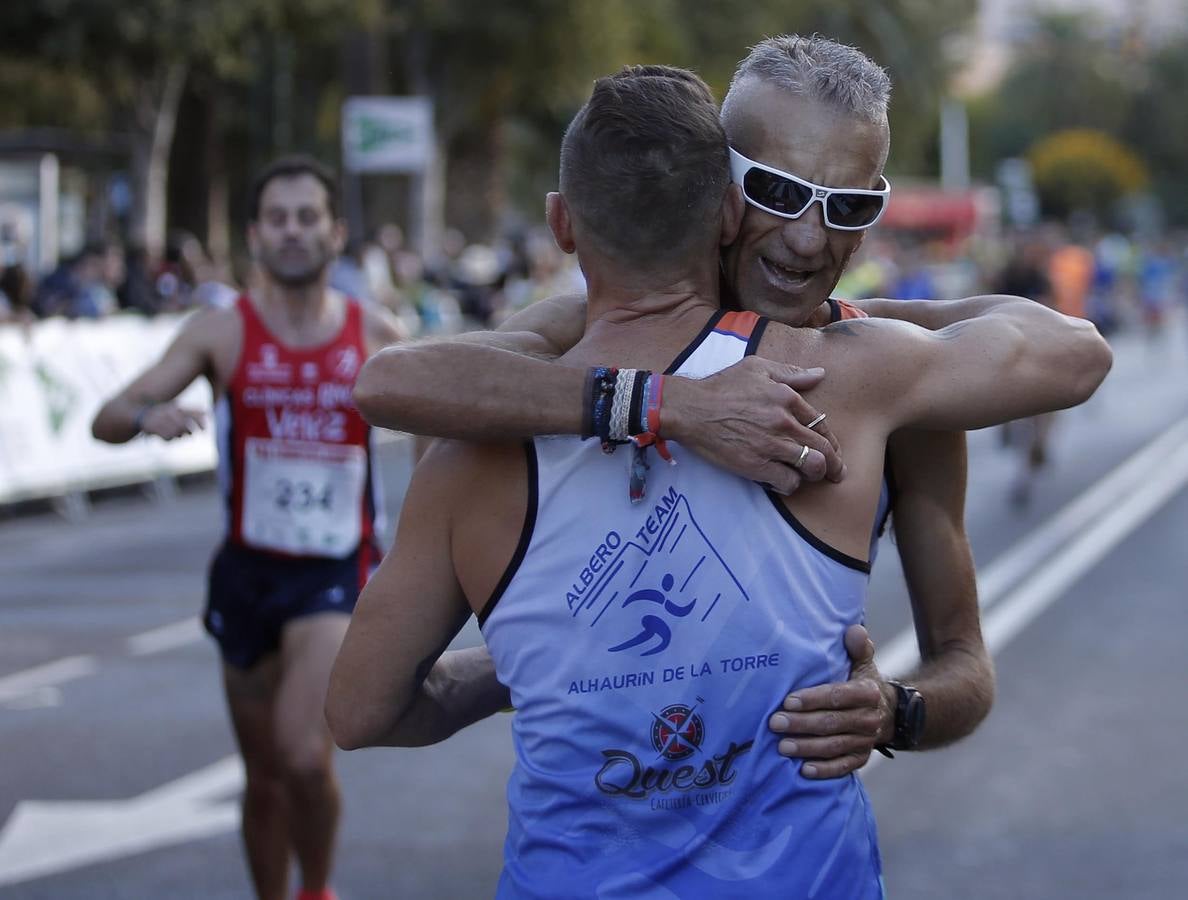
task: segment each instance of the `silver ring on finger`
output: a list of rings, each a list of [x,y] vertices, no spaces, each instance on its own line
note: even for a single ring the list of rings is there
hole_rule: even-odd
[[[811,421],[804,426],[810,429],[814,429],[818,425],[823,422],[826,418],[826,413],[821,413]]]
[[[808,445],[803,445],[802,450],[796,461],[792,463],[792,467],[798,470],[803,466],[808,456],[810,449]]]

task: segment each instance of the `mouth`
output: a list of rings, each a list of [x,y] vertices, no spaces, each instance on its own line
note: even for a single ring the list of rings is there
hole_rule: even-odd
[[[804,289],[816,274],[816,270],[810,270],[798,269],[781,265],[766,257],[760,257],[760,264],[769,281],[780,290],[789,291],[798,291]]]

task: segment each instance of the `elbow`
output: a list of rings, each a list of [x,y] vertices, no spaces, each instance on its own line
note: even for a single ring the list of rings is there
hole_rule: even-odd
[[[125,442],[129,439],[117,434],[108,419],[108,411],[106,405],[95,417],[91,425],[91,434],[95,440],[113,444]]]
[[[1079,387],[1082,397],[1078,402],[1084,402],[1098,389],[1112,368],[1113,360],[1112,349],[1093,324],[1086,321],[1086,340],[1085,359],[1081,372],[1081,383]]]
[[[1054,329],[1048,330],[1042,339],[1036,334],[1022,337],[1025,342],[1029,341],[1042,360],[1030,373],[1027,381],[1038,388],[1037,398],[1043,397],[1031,414],[1075,407],[1085,402],[1095,393],[1110,371],[1113,361],[1112,350],[1093,324],[1086,320],[1050,313],[1057,318]]]
[[[378,419],[382,405],[382,388],[385,351],[381,351],[366,362],[360,371],[352,392],[353,400],[361,416],[371,425],[381,425]]]
[[[372,426],[396,430],[409,430],[411,410],[404,402],[409,393],[398,388],[408,383],[411,375],[405,371],[404,360],[407,352],[398,347],[389,347],[372,356],[362,367],[352,392],[353,400],[361,416]]]
[[[337,747],[346,751],[356,750],[370,745],[369,736],[360,719],[353,711],[350,704],[339,697],[332,687],[327,697],[324,709],[325,719],[332,738]]]
[[[378,745],[381,741],[384,729],[379,717],[356,692],[349,691],[332,677],[324,705],[324,716],[332,738],[340,749],[349,751]]]

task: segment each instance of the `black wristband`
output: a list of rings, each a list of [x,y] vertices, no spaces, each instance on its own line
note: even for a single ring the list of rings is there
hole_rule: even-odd
[[[639,370],[636,375],[629,407],[628,426],[629,434],[634,435],[642,434],[648,431],[646,419],[646,406],[644,393],[648,380],[652,373],[647,370]]]

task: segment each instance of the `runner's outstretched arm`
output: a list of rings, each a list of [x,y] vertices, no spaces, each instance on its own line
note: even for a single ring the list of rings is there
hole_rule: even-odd
[[[392,347],[376,355],[364,366],[355,390],[355,400],[364,418],[374,425],[424,435],[479,441],[519,439],[542,434],[577,434],[581,432],[586,371],[545,361],[569,349],[560,343],[581,337],[574,323],[584,326],[584,304],[578,296],[535,304],[506,322],[504,328],[532,327],[532,331],[480,332],[445,341],[437,340]],[[707,460],[751,480],[767,483],[782,493],[792,493],[804,478],[840,480],[844,471],[836,440],[826,424],[814,430],[806,427],[818,412],[799,395],[819,383],[824,374],[750,358],[705,380],[667,378],[661,412],[661,434],[702,455]],[[799,470],[792,468],[804,445],[812,450]]]
[[[92,433],[96,439],[110,443],[125,443],[142,432],[168,439],[186,436],[204,425],[202,410],[183,408],[172,401],[197,378],[212,371],[211,349],[223,330],[227,314],[226,310],[211,310],[198,313],[186,322],[181,331],[159,360],[103,405],[92,423]]]
[[[930,749],[948,744],[971,733],[989,712],[994,696],[994,667],[981,635],[973,560],[964,526],[966,450],[964,433],[905,430],[892,435],[888,447],[896,491],[893,518],[897,547],[907,579],[922,664],[901,679],[919,689],[927,701],[925,727],[918,749]],[[810,763],[809,777],[830,778],[844,776],[866,764],[876,745],[888,742],[893,732],[895,695],[873,662],[873,646],[864,640],[856,648],[850,680],[794,692],[800,703],[798,710],[783,710],[780,719],[772,718],[772,730],[796,744],[794,751],[786,739],[780,742],[781,753]]]
[[[484,646],[445,653],[446,647],[470,617],[471,610],[455,574],[451,550],[450,515],[456,483],[457,466],[450,467],[447,449],[436,445],[418,466],[404,501],[394,546],[363,590],[330,676],[325,715],[336,743],[345,750],[369,746],[422,746],[438,742],[509,705],[508,691],[495,678],[494,665]]]

